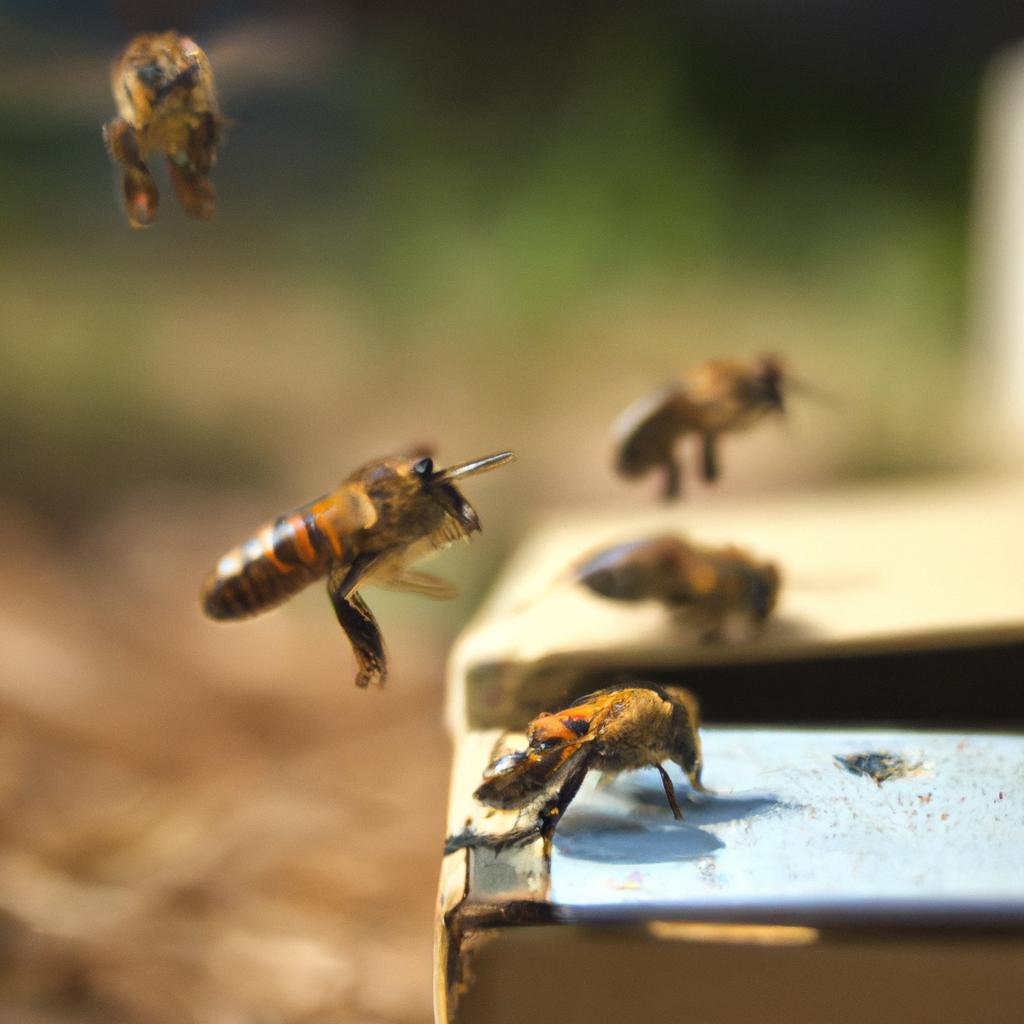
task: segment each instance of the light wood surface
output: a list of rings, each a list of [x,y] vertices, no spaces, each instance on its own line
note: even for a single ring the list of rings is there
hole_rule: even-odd
[[[449,665],[449,725],[456,736],[467,728],[520,727],[538,710],[557,705],[588,672],[776,660],[1024,640],[1024,478],[968,479],[846,489],[695,509],[685,503],[638,512],[631,517],[594,513],[552,514],[523,544],[490,599],[456,645]],[[700,642],[655,602],[628,604],[604,599],[565,579],[567,568],[584,555],[608,544],[672,531],[703,545],[735,544],[779,565],[784,579],[778,608],[761,637],[744,645]]]

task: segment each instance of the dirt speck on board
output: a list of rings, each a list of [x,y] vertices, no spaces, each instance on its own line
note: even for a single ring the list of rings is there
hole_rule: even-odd
[[[878,786],[887,781],[922,774],[925,769],[921,761],[912,762],[898,755],[885,752],[870,752],[850,755],[833,755],[833,759],[837,766],[852,774],[871,778]]]

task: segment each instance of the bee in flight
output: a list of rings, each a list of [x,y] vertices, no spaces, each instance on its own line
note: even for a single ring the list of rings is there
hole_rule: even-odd
[[[527,726],[527,749],[501,755],[488,766],[473,797],[487,807],[531,812],[533,820],[528,826],[497,835],[486,835],[469,828],[446,841],[445,853],[483,846],[498,850],[511,845],[520,845],[541,836],[546,860],[550,860],[552,836],[590,769],[612,774],[653,766],[659,771],[668,803],[676,820],[683,818],[671,779],[662,765],[663,760],[674,760],[683,770],[693,790],[707,793],[701,782],[702,763],[698,701],[692,693],[679,687],[642,684],[633,687],[604,689],[582,697],[563,710],[539,715]]]
[[[456,591],[448,582],[410,568],[418,560],[480,530],[480,518],[455,485],[464,478],[496,468],[514,459],[513,452],[506,451],[444,469],[436,469],[431,458],[420,454],[376,459],[356,471],[336,490],[264,526],[248,540],[222,557],[202,587],[201,600],[206,615],[217,620],[245,618],[272,608],[324,576],[337,618],[351,643],[358,665],[356,686],[382,685],[387,677],[386,660],[380,629],[359,591],[365,583],[440,599],[453,597]]]
[[[682,490],[682,470],[676,455],[677,442],[688,435],[697,435],[701,446],[701,474],[706,482],[714,482],[719,476],[718,439],[722,433],[746,430],[770,413],[784,411],[783,386],[793,386],[780,360],[768,354],[749,363],[737,360],[713,360],[697,367],[678,380],[637,401],[623,412],[614,426],[616,471],[625,478],[638,478],[657,468],[664,469],[663,497],[668,500],[678,497]]]
[[[192,217],[207,220],[215,214],[215,191],[209,177],[224,120],[219,113],[211,67],[206,54],[193,40],[174,31],[136,35],[112,67],[112,88],[119,115],[104,126],[103,135],[111,158],[122,167],[124,204],[130,224],[137,229],[151,225],[157,213],[158,191],[147,162],[154,153],[167,157],[171,180],[181,205]]]
[[[734,547],[713,548],[694,545],[674,535],[664,535],[614,545],[584,557],[569,573],[574,581],[605,598],[627,602],[658,600],[681,619],[693,621],[705,639],[746,640],[758,632],[776,604],[781,581],[778,568],[772,563],[757,561],[741,549]]]

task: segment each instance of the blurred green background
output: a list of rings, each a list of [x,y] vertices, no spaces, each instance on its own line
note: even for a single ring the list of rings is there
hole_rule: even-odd
[[[487,482],[520,505],[613,497],[622,491],[608,473],[607,424],[632,398],[704,356],[770,349],[785,354],[803,376],[844,395],[840,424],[826,425],[830,451],[821,454],[797,420],[781,462],[811,458],[822,475],[856,475],[927,468],[949,457],[935,437],[957,366],[964,314],[967,211],[980,46],[922,54],[935,29],[782,3],[773,18],[740,4],[729,19],[711,5],[655,4],[627,16],[615,6],[449,5],[425,14],[414,5],[310,6],[143,4],[81,18],[25,18],[7,31],[0,198],[9,254],[2,280],[3,416],[16,444],[4,467],[4,486],[43,514],[56,503],[92,513],[151,480],[205,489],[266,484],[285,505],[335,479],[364,458],[418,441],[435,442],[443,459],[509,445],[522,455],[517,476]],[[165,187],[158,226],[149,232],[126,231],[97,129],[111,111],[105,67],[127,32],[153,23],[191,30],[224,65],[220,99],[232,123],[216,174],[221,209],[214,225],[188,223]]]
[[[697,487],[680,513],[691,524],[721,496],[955,467],[964,459],[950,420],[961,393],[973,151],[981,74],[990,56],[1024,30],[1024,15],[999,5],[704,2],[689,3],[183,4],[8,3],[0,7],[0,223],[0,414],[6,669],[0,671],[5,839],[0,868],[0,928],[12,956],[0,978],[18,1020],[408,1021],[429,1019],[431,894],[440,850],[447,750],[439,722],[444,652],[517,536],[543,510],[575,504],[641,508],[656,484],[625,485],[610,474],[609,426],[622,407],[704,357],[774,351],[836,399],[830,408],[794,401],[788,423],[731,440],[718,496]],[[351,658],[319,588],[262,621],[220,628],[200,619],[195,593],[208,566],[260,522],[324,491],[368,458],[426,442],[445,463],[512,447],[520,462],[468,486],[485,533],[439,567],[464,588],[454,605],[370,594],[392,652],[392,683],[386,694],[353,692]],[[220,209],[213,224],[188,222],[159,171],[163,203],[154,227],[129,230],[99,128],[113,113],[107,67],[135,31],[173,27],[192,33],[211,56],[230,130],[214,174]]]

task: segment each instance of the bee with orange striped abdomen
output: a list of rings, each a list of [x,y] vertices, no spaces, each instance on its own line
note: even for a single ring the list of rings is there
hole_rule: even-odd
[[[701,781],[702,763],[698,701],[692,693],[679,687],[639,684],[632,687],[606,689],[584,696],[563,710],[539,715],[527,726],[527,749],[501,754],[487,768],[473,797],[490,808],[530,811],[534,819],[530,825],[503,834],[488,835],[469,829],[446,840],[445,853],[464,848],[484,846],[495,849],[528,842],[539,836],[544,840],[544,855],[549,859],[553,833],[589,771],[596,770],[612,775],[651,766],[659,771],[669,807],[677,820],[683,819],[671,780],[661,763],[669,759],[681,766],[691,786],[696,792],[707,793]]]
[[[746,640],[757,634],[776,605],[782,578],[776,564],[759,561],[735,546],[716,548],[698,546],[671,534],[617,544],[585,556],[570,571],[570,578],[602,597],[627,602],[658,600],[682,620],[694,624],[703,639]]]
[[[480,518],[456,486],[456,481],[503,465],[515,457],[507,451],[444,469],[435,469],[432,459],[419,454],[376,459],[354,472],[337,490],[271,522],[222,558],[204,584],[201,597],[205,614],[215,619],[238,619],[272,608],[320,578],[327,577],[328,591],[339,621],[350,641],[358,663],[357,686],[382,685],[386,677],[386,660],[379,627],[358,590],[366,583],[440,599],[454,597],[455,589],[443,580],[411,569],[416,561],[480,530]]]
[[[714,360],[695,368],[680,379],[637,401],[620,416],[614,427],[616,471],[625,478],[641,477],[657,467],[664,470],[663,496],[668,500],[679,496],[682,490],[682,471],[675,453],[678,442],[687,435],[695,435],[700,441],[702,454],[701,471],[705,482],[714,482],[719,476],[718,439],[722,433],[746,430],[772,412],[782,413],[784,409],[783,388],[793,383],[777,356],[761,356],[749,363],[737,360]]]
[[[137,228],[149,226],[155,218],[158,202],[157,188],[147,163],[152,154],[166,155],[172,183],[181,205],[193,217],[210,220],[215,214],[215,190],[209,179],[223,122],[217,103],[212,71],[206,54],[193,40],[174,31],[136,35],[112,67],[112,86],[119,116],[106,124],[102,132],[111,157],[122,167],[124,202],[130,224]]]

